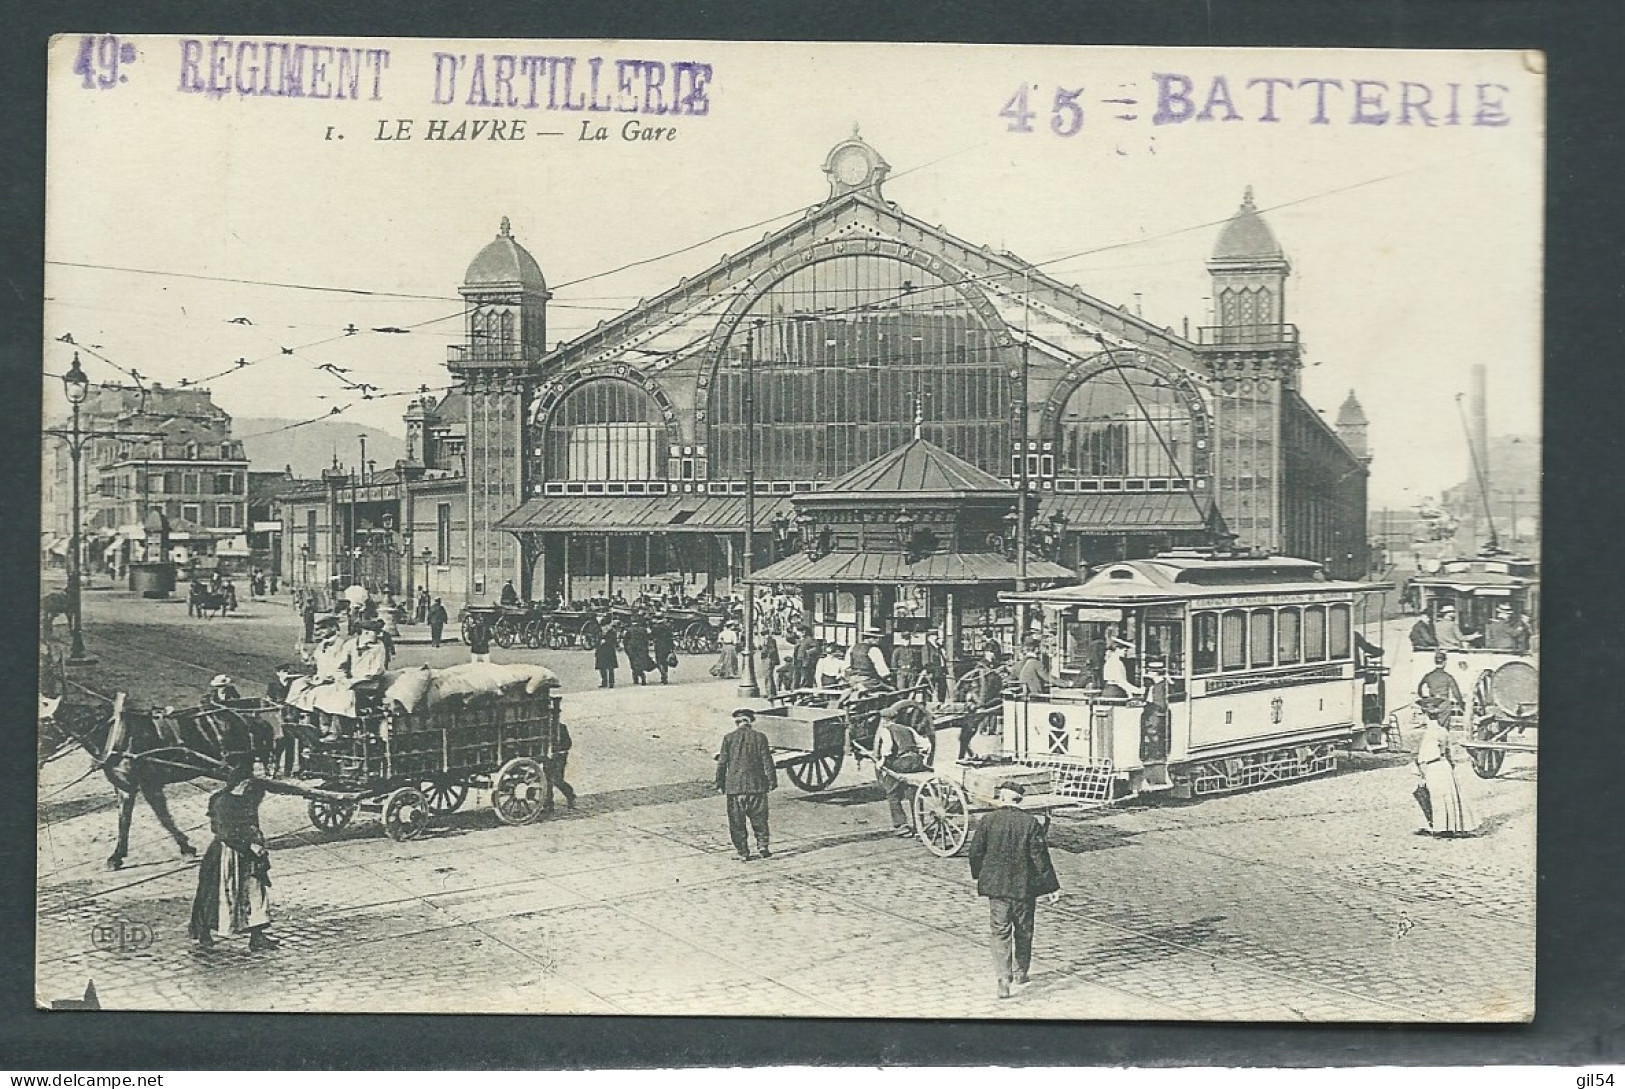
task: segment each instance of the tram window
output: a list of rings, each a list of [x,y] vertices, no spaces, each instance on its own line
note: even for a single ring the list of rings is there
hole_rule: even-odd
[[[1247,652],[1247,614],[1240,610],[1232,610],[1221,614],[1221,668],[1228,671],[1246,668],[1248,663]]]
[[[1258,609],[1251,614],[1250,643],[1252,650],[1250,664],[1255,668],[1273,666],[1274,635],[1274,611],[1269,609]]]
[[[1343,604],[1334,604],[1329,608],[1328,633],[1328,640],[1330,652],[1330,658],[1336,660],[1347,659],[1350,654],[1350,631],[1351,617],[1350,606]]]
[[[1324,661],[1326,657],[1326,618],[1324,606],[1309,606],[1304,609],[1303,624],[1304,658],[1306,662]]]
[[[1144,628],[1145,635],[1144,652],[1146,661],[1160,661],[1170,676],[1183,676],[1182,629],[1178,621],[1147,621]]]
[[[1215,673],[1218,669],[1219,624],[1217,614],[1210,612],[1198,612],[1193,615],[1192,631],[1193,645],[1192,652],[1193,672],[1198,675]]]
[[[1282,665],[1292,665],[1301,661],[1301,618],[1298,608],[1288,607],[1280,610],[1277,623],[1277,662]]]

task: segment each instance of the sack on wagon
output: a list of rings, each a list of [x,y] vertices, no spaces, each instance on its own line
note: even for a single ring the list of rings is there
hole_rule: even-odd
[[[385,674],[384,707],[396,715],[413,715],[418,713],[425,705],[433,683],[434,673],[427,665],[416,668],[389,672]]]
[[[543,689],[560,684],[557,675],[544,667],[525,664],[470,663],[435,672],[428,694],[428,707],[433,707],[446,703],[475,704],[495,700],[508,693],[523,692],[527,695],[535,695]]]

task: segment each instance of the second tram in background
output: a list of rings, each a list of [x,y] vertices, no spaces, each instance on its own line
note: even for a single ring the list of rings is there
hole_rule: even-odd
[[[1383,584],[1329,581],[1318,563],[1290,558],[1191,550],[1107,565],[1081,585],[1007,596],[1042,612],[1057,684],[1048,693],[1007,696],[1003,723],[1005,752],[1023,763],[1088,764],[1114,777],[1119,797],[1164,790],[1178,797],[1223,793],[1330,772],[1343,749],[1378,751],[1386,749],[1384,677],[1379,644],[1356,633],[1356,625],[1379,632]]]

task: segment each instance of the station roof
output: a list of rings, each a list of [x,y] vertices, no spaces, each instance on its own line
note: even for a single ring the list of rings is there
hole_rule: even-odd
[[[1017,564],[1001,555],[989,553],[943,553],[923,557],[910,564],[901,553],[830,553],[814,558],[801,552],[754,573],[750,581],[767,583],[838,584],[939,583],[972,585],[994,582],[1015,582],[1018,576]],[[1075,572],[1060,565],[1040,560],[1028,560],[1026,577],[1029,581],[1075,580]]]
[[[1206,499],[1193,500],[1190,492],[1108,493],[1049,494],[1044,497],[1039,513],[1040,521],[1059,511],[1066,516],[1068,530],[1085,534],[1174,530],[1191,531],[1202,530],[1208,526],[1210,505]]]
[[[681,493],[649,497],[572,496],[531,498],[497,522],[496,528],[510,532],[656,533],[709,533],[746,528],[746,499],[742,496],[713,496]],[[772,518],[791,513],[790,497],[758,497],[754,508],[757,533],[769,531]]]

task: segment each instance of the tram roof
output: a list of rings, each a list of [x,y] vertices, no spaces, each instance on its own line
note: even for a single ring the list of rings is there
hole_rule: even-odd
[[[1198,598],[1244,594],[1313,593],[1330,596],[1386,589],[1386,584],[1325,580],[1321,565],[1311,561],[1279,556],[1264,557],[1174,553],[1141,560],[1122,561],[1107,565],[1082,584],[1024,594],[1005,595],[1007,599],[1053,605],[1087,604],[1095,602],[1118,604],[1151,604],[1180,602]]]

